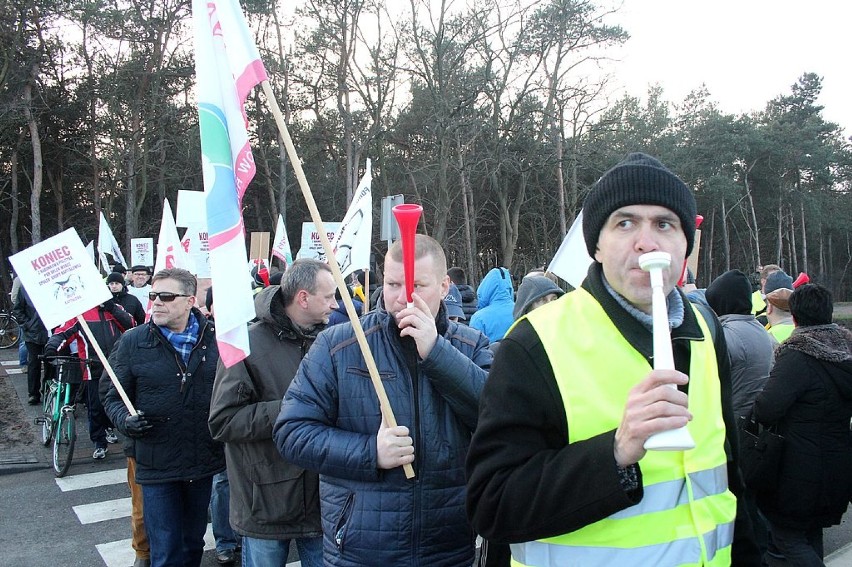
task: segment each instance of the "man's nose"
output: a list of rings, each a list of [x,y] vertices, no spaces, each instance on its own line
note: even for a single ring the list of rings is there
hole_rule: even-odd
[[[645,253],[658,250],[659,244],[656,233],[654,231],[651,223],[643,223],[640,228],[636,236],[635,246],[638,251]]]

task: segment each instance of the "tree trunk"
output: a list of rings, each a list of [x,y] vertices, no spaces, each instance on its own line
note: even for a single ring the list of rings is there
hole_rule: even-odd
[[[807,242],[806,221],[805,216],[804,203],[800,202],[801,225],[802,259],[802,269],[806,274],[808,271],[808,247]]]
[[[558,190],[558,200],[560,229],[560,233],[563,238],[567,233],[568,228],[566,214],[566,207],[563,162],[563,125],[562,106],[560,105],[560,111],[558,119],[558,126],[555,120],[553,126],[553,137],[555,138],[556,154],[556,183]],[[575,166],[576,156],[572,155],[572,172],[575,172]]]
[[[783,218],[783,201],[782,196],[783,192],[779,187],[779,195],[777,213],[777,232],[776,236],[777,240],[775,261],[779,266],[783,266],[782,258],[783,248],[782,228]]]
[[[18,230],[20,202],[19,199],[18,174],[18,167],[19,155],[18,150],[23,140],[24,133],[23,129],[19,135],[18,142],[13,150],[11,157],[11,215],[9,231],[10,237],[10,251],[12,255],[19,251]]]
[[[462,197],[464,220],[465,247],[464,262],[468,276],[472,275],[472,271],[474,264],[475,251],[472,245],[472,227],[474,220],[470,212],[468,197],[471,191],[464,164],[463,148],[457,137],[458,164]]]
[[[725,261],[725,271],[729,271],[731,269],[730,258],[730,244],[729,235],[727,227],[728,222],[727,217],[726,201],[722,197],[721,204],[721,229],[723,244],[723,254]]]
[[[63,176],[62,171],[55,173],[49,169],[47,173],[48,182],[50,182],[56,206],[57,233],[61,232],[65,229],[64,222],[64,213]]]
[[[31,206],[32,234],[32,245],[41,241],[40,199],[43,185],[43,162],[41,142],[37,123],[32,111],[32,89],[38,77],[38,66],[33,64],[31,75],[24,88],[23,94],[24,104],[24,111],[30,134],[33,153],[33,171],[32,190],[30,202]]]
[[[744,177],[744,183],[747,197],[749,202],[752,224],[751,230],[753,235],[755,249],[753,257],[755,266],[762,266],[759,236],[759,227],[757,222],[755,205],[754,204],[753,196],[749,186],[748,178],[749,172],[758,164],[756,159],[746,171]]]

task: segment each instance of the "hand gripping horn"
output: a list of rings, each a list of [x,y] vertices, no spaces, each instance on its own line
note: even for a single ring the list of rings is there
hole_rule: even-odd
[[[649,272],[652,291],[653,347],[654,369],[675,369],[671,344],[666,298],[663,292],[663,269],[671,266],[671,254],[660,251],[656,251],[641,255],[638,260],[642,270]],[[652,450],[687,450],[695,447],[695,443],[686,427],[656,433],[649,437],[644,444],[645,449]],[[676,388],[673,384],[666,386]]]
[[[423,210],[421,205],[414,204],[402,204],[393,207],[392,211],[397,221],[400,231],[400,235],[402,243],[403,262],[406,296],[406,300],[409,307],[413,304],[412,294],[414,289],[415,236],[418,223]]]

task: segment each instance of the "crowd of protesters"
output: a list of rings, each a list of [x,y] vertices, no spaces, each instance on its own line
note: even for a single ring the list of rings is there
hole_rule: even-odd
[[[489,270],[475,290],[462,268],[449,267],[440,243],[425,235],[415,236],[414,295],[408,298],[401,246],[393,243],[384,259],[382,279],[368,288],[363,272],[352,277],[349,289],[362,330],[356,328],[326,263],[301,258],[282,271],[257,262],[251,269],[257,318],[249,325],[250,356],[228,368],[218,357],[212,287],[200,292],[196,278],[186,270],[132,266],[128,282],[119,265],[106,279],[114,298],[85,315],[99,327],[95,337],[137,412],[131,414],[98,363],[88,366],[85,394],[95,459],[103,459],[117,431],[124,435],[132,502],[131,531],[137,566],[200,565],[209,510],[219,563],[261,567],[286,565],[293,542],[303,566],[438,565],[454,566],[667,565],[823,565],[822,528],[839,523],[852,497],[852,333],[832,322],[832,298],[825,286],[794,279],[777,265],[761,266],[757,290],[745,272],[731,269],[700,290],[683,268],[695,242],[696,205],[690,189],[657,159],[632,153],[597,180],[584,205],[584,239],[593,264],[577,290],[541,269],[520,278],[501,265]],[[29,404],[40,403],[41,381],[50,377],[39,356],[73,351],[86,360],[92,358],[74,320],[48,333],[23,289],[14,301],[27,348]],[[738,425],[750,420],[771,427],[785,439],[776,482],[744,484],[740,471],[746,437]],[[652,302],[648,274],[639,267],[639,255],[656,251],[668,252],[673,260],[662,276],[675,369],[654,369]],[[696,446],[686,451],[645,450],[649,436],[686,426]],[[380,378],[394,423],[375,390],[373,376]]]

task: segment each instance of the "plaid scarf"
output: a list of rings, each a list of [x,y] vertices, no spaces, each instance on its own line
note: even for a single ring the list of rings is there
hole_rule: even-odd
[[[199,324],[194,314],[190,312],[186,329],[182,332],[174,332],[164,327],[157,325],[163,335],[182,358],[185,366],[188,363],[191,352],[193,348],[198,341],[199,328]]]

